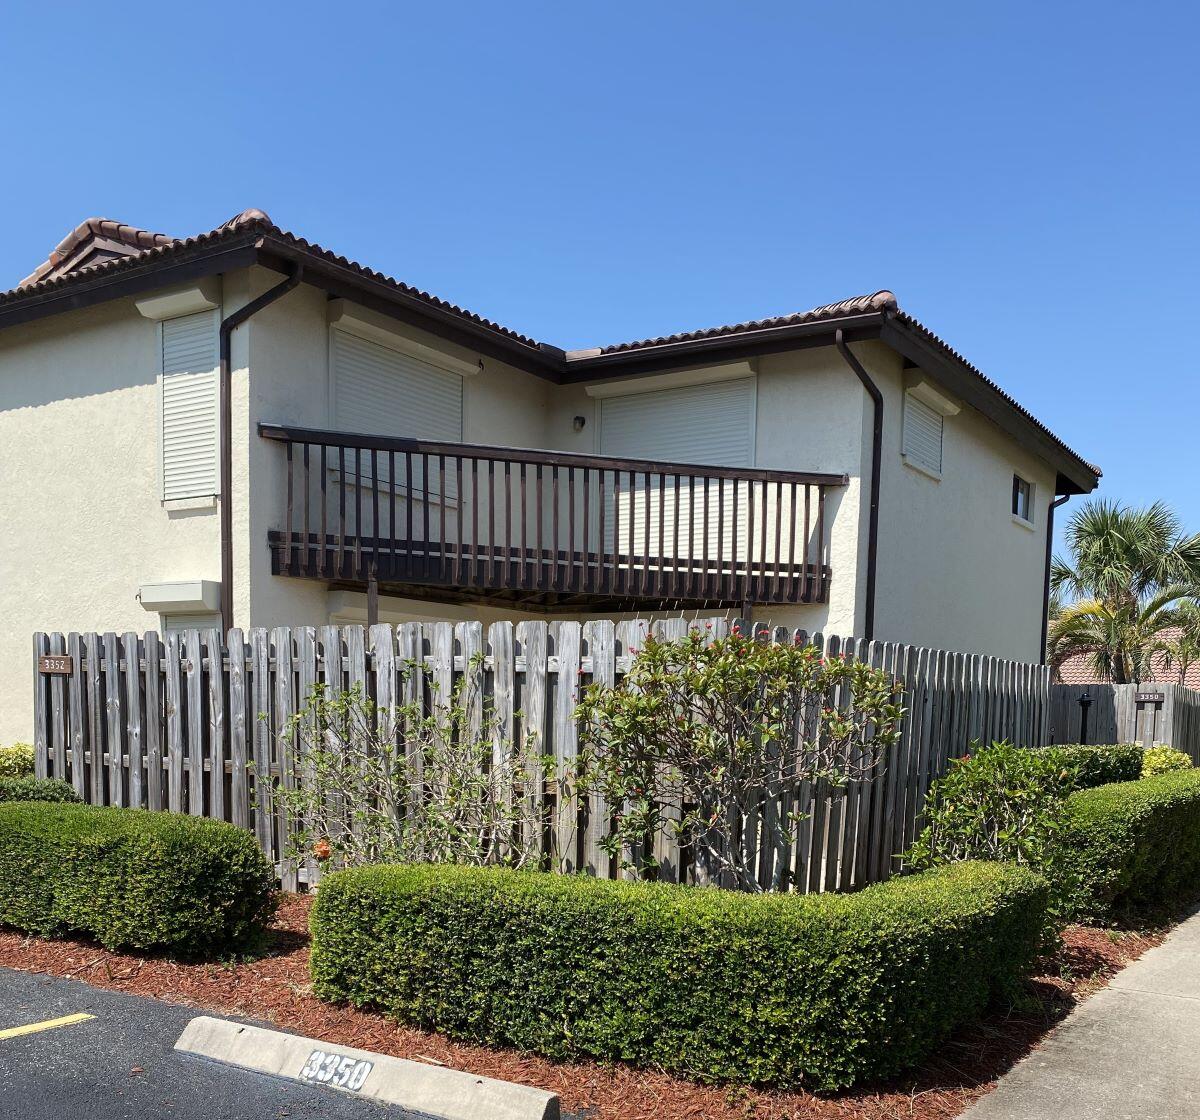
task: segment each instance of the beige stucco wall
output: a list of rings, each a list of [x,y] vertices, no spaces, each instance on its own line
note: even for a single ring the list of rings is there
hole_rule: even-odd
[[[943,420],[943,472],[938,480],[906,464],[901,457],[904,382],[898,370],[878,381],[885,396],[885,435],[882,472],[876,627],[876,637],[1024,661],[1039,661],[1047,504],[1054,497],[1054,469],[1025,451],[986,418],[968,407]],[[1012,478],[1015,471],[1035,484],[1032,528],[1014,521],[1011,512]]]
[[[171,511],[160,501],[157,324],[139,315],[129,299],[0,331],[0,522],[5,530],[0,549],[0,743],[31,736],[31,634],[37,630],[147,630],[160,622],[135,599],[142,583],[219,578],[219,515],[214,505]],[[1039,632],[1046,504],[1053,495],[1053,472],[967,408],[945,422],[944,475],[938,482],[906,466],[900,458],[903,377],[898,356],[878,343],[854,347],[887,396],[876,631],[878,637],[1034,660]],[[235,624],[243,627],[342,621],[365,616],[365,597],[309,581],[271,576],[266,531],[282,525],[284,451],[256,435],[258,421],[331,427],[327,297],[305,284],[238,330],[233,339]],[[758,608],[758,620],[848,636],[862,632],[867,511],[862,481],[869,471],[871,415],[866,396],[835,350],[823,348],[757,358],[756,466],[848,474],[849,484],[829,497],[831,592],[829,604],[783,609]],[[599,450],[599,402],[581,386],[558,386],[485,357],[482,371],[465,379],[465,438],[470,442],[590,452]],[[383,599],[384,619],[537,617],[526,611]],[[223,315],[279,281],[273,272],[254,268],[224,279]],[[1035,529],[1012,523],[1009,503],[1014,469],[1035,483]],[[477,367],[481,356],[410,327],[394,326],[402,335]],[[572,420],[581,414],[588,422],[576,433]]]
[[[131,300],[122,300],[0,331],[0,557],[0,743],[32,737],[32,634],[39,630],[143,630],[157,628],[158,616],[143,610],[136,598],[139,586],[150,582],[219,578],[218,514],[214,506],[170,511],[162,504],[157,420],[159,408],[157,324],[139,315]]]

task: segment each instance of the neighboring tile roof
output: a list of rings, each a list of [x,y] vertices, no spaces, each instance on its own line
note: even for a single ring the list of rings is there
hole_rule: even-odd
[[[520,333],[378,271],[359,264],[276,226],[264,211],[249,208],[211,231],[181,239],[101,218],[88,219],[64,238],[48,259],[15,288],[0,294],[0,307],[88,279],[131,268],[221,242],[262,236],[378,283],[438,311],[470,323],[535,354],[544,363],[557,361],[578,368],[592,358],[635,352],[673,344],[744,335],[752,338],[755,332],[875,313],[906,326],[974,375],[1077,462],[1099,477],[1101,470],[1085,460],[939,336],[899,308],[895,295],[886,289],[807,310],[770,318],[714,327],[568,353]]]
[[[1095,672],[1089,656],[1080,654],[1068,658],[1058,668],[1055,675],[1055,683],[1075,684],[1110,683]],[[1152,680],[1156,683],[1184,684],[1188,688],[1200,690],[1200,662],[1189,666],[1182,682],[1177,667],[1168,668],[1162,656],[1157,654],[1151,661]],[[1159,635],[1165,641],[1173,641],[1178,635],[1178,630],[1169,627]]]

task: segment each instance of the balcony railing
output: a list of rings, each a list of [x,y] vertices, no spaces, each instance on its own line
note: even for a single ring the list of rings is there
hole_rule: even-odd
[[[682,603],[805,603],[826,601],[829,587],[827,490],[846,485],[845,475],[717,467],[373,436],[263,424],[259,435],[283,445],[286,462],[286,495],[280,526],[268,533],[275,573],[358,585],[374,579],[380,588],[442,588],[464,597],[514,599],[555,606],[628,600]]]

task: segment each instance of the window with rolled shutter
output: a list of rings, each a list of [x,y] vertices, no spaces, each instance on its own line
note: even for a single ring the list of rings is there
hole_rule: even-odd
[[[218,362],[218,324],[216,311],[205,312],[166,320],[161,324],[161,442],[163,499],[168,500],[213,496],[219,491],[217,370]]]
[[[463,376],[379,344],[336,329],[332,333],[335,425],[340,431],[440,442],[461,442],[463,435]],[[440,500],[441,481],[437,462],[430,461],[428,482],[424,477],[420,459],[413,463],[413,479],[403,477],[404,464],[398,461],[396,484],[435,500]],[[445,500],[457,498],[457,483],[449,474],[445,481]],[[387,462],[377,462],[380,482],[388,482]],[[369,463],[360,464],[360,478],[369,477]]]
[[[400,352],[336,329],[333,333],[335,422],[340,431],[447,442],[461,442],[463,431],[463,378]]]
[[[937,474],[941,474],[943,457],[943,415],[910,393],[906,394],[904,406],[903,441],[903,454],[906,459],[919,467]]]
[[[754,462],[756,384],[752,378],[603,399],[601,410],[601,450],[605,456],[729,467],[750,467]],[[661,485],[656,475],[648,482],[636,474],[621,484],[629,488],[618,499],[609,495],[605,531],[605,548],[649,556],[684,557],[703,548],[702,532],[689,526],[693,494],[685,476],[678,490],[670,476]],[[708,554],[715,556],[720,538],[728,555],[736,537],[738,556],[745,557],[748,540],[748,506],[759,499],[759,491],[743,485],[735,504],[733,481],[722,482],[726,523],[721,527],[715,515],[709,518]],[[696,510],[703,515],[703,493],[697,495]],[[620,523],[620,541],[614,540],[614,523]]]

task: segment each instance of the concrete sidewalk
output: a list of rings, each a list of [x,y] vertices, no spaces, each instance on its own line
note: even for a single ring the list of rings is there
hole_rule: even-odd
[[[1109,986],[1086,1001],[1046,1038],[1042,1045],[1001,1079],[995,1091],[966,1112],[961,1120],[1176,1120],[1200,1116],[1200,917],[1200,913],[1183,922],[1164,942],[1124,969]]]

